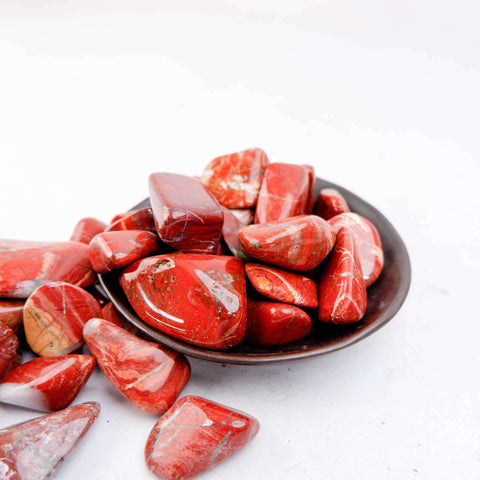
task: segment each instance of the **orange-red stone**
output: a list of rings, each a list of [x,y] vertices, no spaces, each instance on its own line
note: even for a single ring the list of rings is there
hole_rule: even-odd
[[[273,346],[285,344],[299,339],[304,337],[310,333],[312,326],[312,322],[310,316],[303,310],[293,305],[267,301],[258,301],[248,300],[247,326],[245,340],[250,343],[262,346]]]
[[[360,320],[365,314],[367,303],[367,296],[365,283],[363,279],[352,231],[342,226],[338,231],[334,248],[321,274],[319,282],[319,300],[318,317],[323,322],[341,324],[352,323]]]
[[[18,424],[0,430],[0,471],[2,479],[17,480],[45,480],[72,452],[96,419],[100,411],[100,405],[95,402],[86,402],[72,407]]]
[[[245,254],[260,261],[293,270],[308,271],[319,265],[333,247],[334,237],[330,227],[326,221],[315,215],[303,215],[292,218],[243,227],[239,232],[239,240]]]
[[[10,363],[14,357],[18,348],[18,339],[12,329],[5,324],[0,323],[0,378],[7,369]]]
[[[310,176],[309,169],[304,166],[281,163],[272,163],[267,166],[257,202],[255,223],[265,223],[305,214],[308,200],[310,193]]]
[[[120,277],[120,283],[130,302],[137,313],[145,322],[162,332],[184,341],[198,346],[215,349],[223,349],[231,347],[239,343],[244,335],[246,323],[246,305],[245,276],[243,266],[240,260],[234,257],[176,253],[144,258],[127,267]]]
[[[156,234],[151,232],[139,230],[127,230],[123,231],[112,231],[100,233],[93,238],[89,245],[89,256],[93,269],[98,273],[106,273],[112,270],[122,268],[131,263],[145,256],[158,252],[161,248],[161,244],[160,240]]]
[[[92,318],[101,316],[101,307],[95,298],[85,290],[70,284],[61,282],[40,286],[28,299],[24,308],[24,326],[26,339],[31,349],[40,356],[48,357],[68,354],[75,351],[83,345],[82,329],[85,323]]]
[[[355,213],[347,212],[331,218],[328,222],[336,233],[342,227],[347,227],[352,231],[355,241],[357,254],[359,258],[364,280],[367,287],[374,283],[378,278],[383,268],[384,260],[383,250],[380,236],[375,226],[367,218]]]
[[[19,366],[7,374],[0,383],[0,402],[6,403],[46,412],[56,411],[65,408],[72,403],[90,376],[95,366],[95,358],[88,355],[66,355],[52,358],[37,357]]]
[[[23,322],[23,309],[25,301],[24,300],[10,299],[0,299],[0,322],[5,324],[9,326],[17,334]]]
[[[235,153],[218,157],[211,161],[205,169],[201,177],[202,184],[215,196],[219,203],[229,208],[248,208],[256,205],[265,169],[269,162],[267,156],[264,151],[258,148],[254,148]]]
[[[223,212],[220,206],[213,196],[207,192],[197,179],[183,175],[164,173],[153,173],[149,178],[150,199],[154,215],[157,232],[162,241],[176,249],[188,253],[199,253],[216,254],[222,231],[223,219]]]
[[[112,384],[136,407],[150,414],[159,415],[164,413],[174,402],[189,380],[191,371],[189,362],[184,355],[160,344],[150,342],[140,339],[121,328],[103,319],[92,319],[84,326],[84,336],[86,344],[97,360],[100,367]]]
[[[254,288],[263,295],[279,302],[292,304],[303,307],[314,308],[318,306],[317,284],[311,279],[299,274],[271,266],[253,263],[247,263],[245,267],[246,274]]]
[[[342,194],[338,190],[331,188],[325,188],[320,191],[315,204],[315,214],[316,214],[327,220],[337,215],[350,211],[348,204]]]
[[[88,255],[88,246],[80,242],[41,242],[9,240],[0,240],[0,297],[28,298],[37,287],[51,282],[64,281],[82,287],[92,284],[96,279],[95,273],[91,267]]]
[[[116,215],[112,220],[110,224],[105,231],[143,230],[156,233],[152,208],[148,207],[143,208]]]
[[[87,244],[88,245],[93,237],[102,232],[107,228],[107,224],[97,219],[91,217],[87,217],[80,220],[76,225],[72,234],[70,238],[71,241],[75,241]]]
[[[259,423],[255,418],[248,414],[197,396],[185,396],[176,402],[155,424],[147,440],[145,451],[145,460],[149,470],[163,480],[183,480],[191,478],[213,467],[238,451],[255,437],[259,429]]]

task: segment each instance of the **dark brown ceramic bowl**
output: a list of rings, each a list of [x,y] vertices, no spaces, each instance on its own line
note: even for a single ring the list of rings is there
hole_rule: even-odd
[[[119,271],[99,275],[100,282],[109,297],[120,312],[133,324],[153,339],[191,357],[223,363],[240,364],[259,364],[295,360],[332,352],[353,344],[369,336],[391,320],[401,307],[408,293],[411,277],[411,269],[407,250],[402,240],[392,225],[379,211],[357,196],[342,187],[321,179],[316,180],[316,192],[325,187],[335,188],[340,191],[347,201],[352,211],[364,216],[375,224],[380,234],[384,250],[385,262],[383,270],[378,280],[367,289],[368,301],[366,314],[360,322],[349,325],[328,325],[318,322],[312,314],[314,328],[308,336],[291,343],[268,348],[255,346],[242,342],[236,347],[226,350],[212,350],[194,346],[164,334],[154,329],[140,319],[130,305],[118,282]],[[147,199],[137,205],[133,209],[141,208],[150,205]]]

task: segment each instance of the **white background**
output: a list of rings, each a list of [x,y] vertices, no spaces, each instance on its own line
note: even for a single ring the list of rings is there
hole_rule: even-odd
[[[199,175],[213,157],[253,146],[265,149],[271,161],[313,164],[319,176],[349,188],[384,212],[404,239],[412,259],[413,279],[408,299],[399,314],[379,332],[356,345],[324,357],[270,366],[231,366],[192,360],[192,378],[183,393],[202,395],[255,415],[262,424],[257,438],[242,451],[201,477],[212,479],[428,479],[480,479],[480,320],[479,316],[480,232],[479,205],[480,45],[478,1],[295,0],[111,1],[0,0],[0,237],[37,240],[66,240],[80,217],[94,216],[105,221],[147,197],[147,176],[157,170]],[[97,371],[75,402],[98,400],[102,406],[101,416],[69,459],[55,472],[54,479],[154,479],[143,463],[143,447],[156,419],[134,409]],[[0,427],[39,415],[30,411],[0,405]]]

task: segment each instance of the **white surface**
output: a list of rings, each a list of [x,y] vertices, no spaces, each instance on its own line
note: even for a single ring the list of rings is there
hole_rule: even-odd
[[[351,348],[322,357],[282,365],[242,367],[192,361],[193,376],[183,393],[201,395],[251,413],[261,421],[260,434],[246,449],[201,477],[212,479],[429,479],[480,479],[480,412],[478,287],[480,250],[479,183],[480,42],[478,2],[409,1],[256,1],[252,0],[71,2],[2,0],[0,4],[0,237],[38,240],[67,239],[78,219],[91,215],[106,221],[147,197],[147,177],[153,170],[199,174],[212,157],[252,146],[264,147],[271,161],[314,164],[317,175],[347,187],[380,209],[401,233],[411,256],[414,278],[409,296],[400,313],[382,330]],[[53,479],[154,479],[142,462],[145,439],[156,420],[130,406],[97,371],[76,401],[99,400],[102,414],[74,453],[55,473]],[[0,405],[0,427],[38,416],[35,412]]]

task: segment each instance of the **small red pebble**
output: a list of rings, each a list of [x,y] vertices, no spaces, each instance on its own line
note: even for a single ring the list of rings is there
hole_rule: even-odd
[[[349,212],[351,211],[345,199],[338,190],[331,188],[326,188],[321,190],[317,198],[315,209],[315,214],[318,215],[327,220],[342,213]]]
[[[88,245],[92,238],[96,235],[102,232],[107,228],[107,224],[96,219],[91,217],[87,217],[80,220],[76,225],[72,234],[70,238],[71,241],[75,241],[87,244]]]
[[[112,220],[112,221],[105,231],[107,232],[112,231],[137,230],[142,230],[149,231],[156,234],[156,230],[154,222],[152,207],[145,207],[140,209],[131,211],[121,214],[116,215]]]

